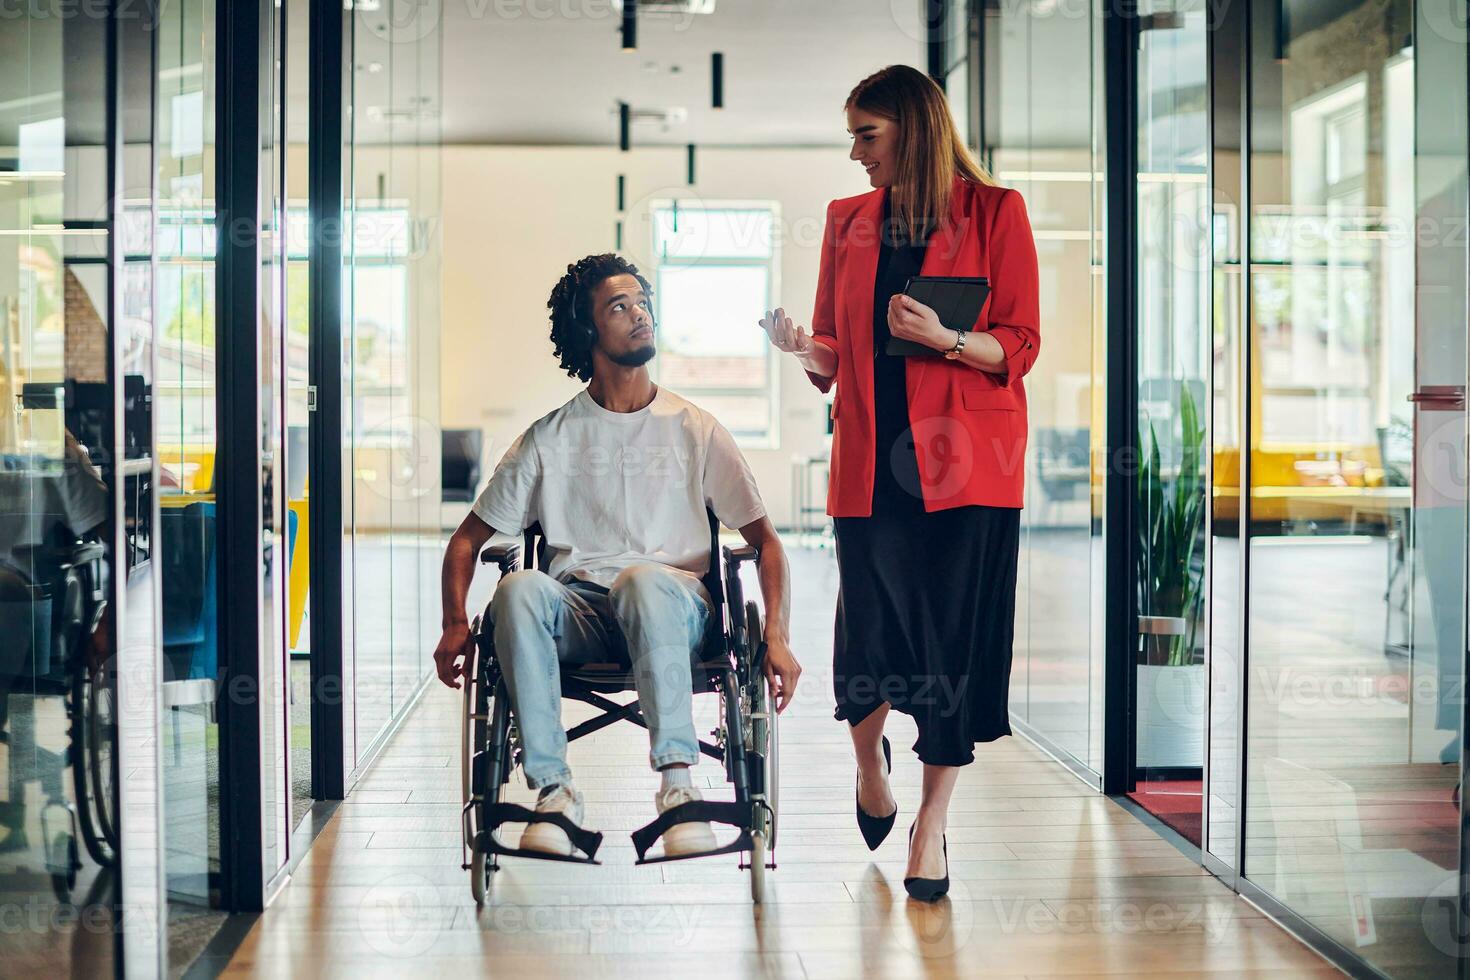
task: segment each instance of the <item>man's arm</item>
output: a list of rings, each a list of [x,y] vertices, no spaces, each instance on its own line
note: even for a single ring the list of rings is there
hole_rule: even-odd
[[[780,539],[768,517],[764,516],[738,529],[744,540],[759,551],[758,572],[765,610],[764,637],[767,647],[764,670],[776,701],[778,713],[785,710],[794,695],[801,668],[790,648],[789,624],[790,598],[788,585],[789,567]]]
[[[464,659],[469,653],[469,627],[466,612],[467,596],[480,550],[494,533],[493,528],[471,511],[464,519],[452,536],[446,550],[442,568],[442,635],[434,654],[435,665],[439,679],[448,686],[458,689],[460,685],[457,679],[464,671]]]

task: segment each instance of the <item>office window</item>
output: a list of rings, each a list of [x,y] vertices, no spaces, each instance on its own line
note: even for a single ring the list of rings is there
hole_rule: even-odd
[[[657,380],[716,415],[743,447],[770,448],[778,443],[774,360],[771,349],[757,323],[774,295],[777,260],[774,234],[777,212],[774,203],[687,207],[673,201],[654,203],[652,224],[657,265],[654,283],[655,309],[659,325],[659,355],[654,364]]]

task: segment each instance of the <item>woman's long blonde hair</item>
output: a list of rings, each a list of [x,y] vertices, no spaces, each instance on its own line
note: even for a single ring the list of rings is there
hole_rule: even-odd
[[[856,108],[897,124],[899,140],[895,178],[890,189],[890,215],[911,240],[924,240],[948,215],[953,180],[956,175],[975,183],[994,184],[993,179],[959,137],[944,93],[930,77],[907,65],[890,65],[861,80],[851,91],[844,109]]]

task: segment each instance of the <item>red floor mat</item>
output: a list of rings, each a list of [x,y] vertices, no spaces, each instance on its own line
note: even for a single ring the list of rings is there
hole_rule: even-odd
[[[1457,843],[1453,833],[1459,826],[1459,810],[1452,796],[1452,789],[1417,790],[1412,793],[1361,791],[1358,796],[1360,828],[1365,837],[1381,836],[1447,869],[1458,867]],[[1141,785],[1128,795],[1161,821],[1199,847],[1202,838],[1201,781],[1152,781]]]
[[[1150,813],[1198,847],[1202,841],[1202,782],[1198,780],[1164,780],[1144,782],[1128,795]]]

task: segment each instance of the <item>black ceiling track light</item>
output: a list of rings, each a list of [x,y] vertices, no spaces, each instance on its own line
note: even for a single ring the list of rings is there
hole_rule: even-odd
[[[616,210],[621,213],[625,212],[625,195],[626,179],[625,175],[619,174],[617,178],[616,205]]]
[[[695,144],[691,143],[687,145],[687,183],[691,186],[696,183],[696,148]]]
[[[724,105],[724,64],[722,52],[713,52],[711,56],[712,104],[712,109],[722,109]]]
[[[622,51],[627,52],[635,51],[637,47],[637,0],[622,0]]]
[[[622,152],[629,152],[631,144],[631,108],[628,103],[619,101],[619,124],[620,128],[619,147]]]

